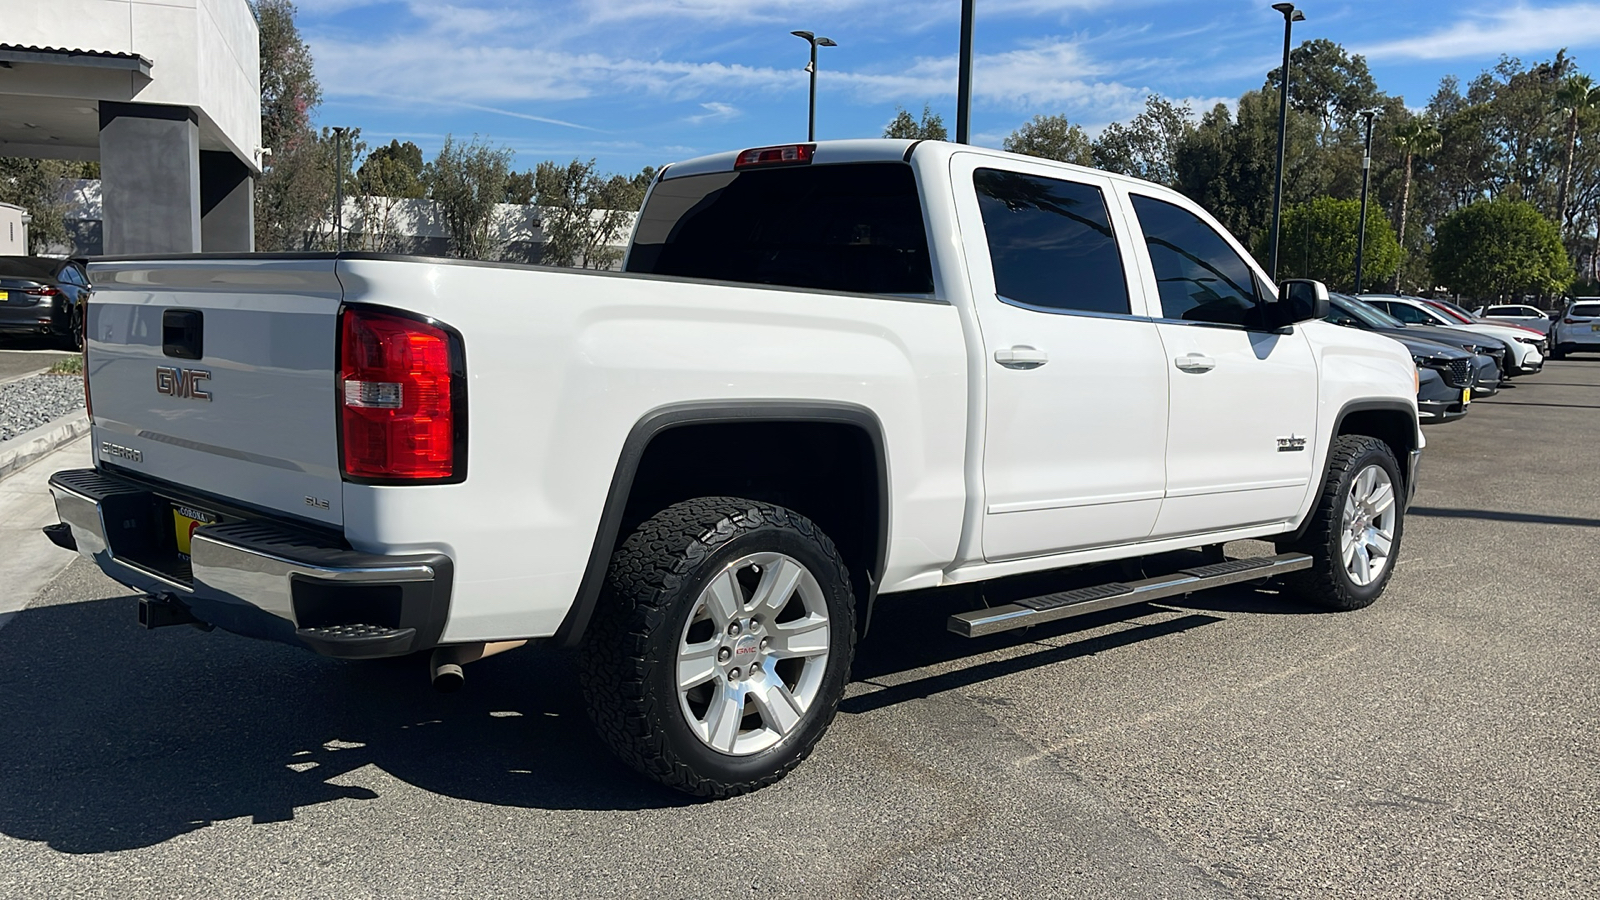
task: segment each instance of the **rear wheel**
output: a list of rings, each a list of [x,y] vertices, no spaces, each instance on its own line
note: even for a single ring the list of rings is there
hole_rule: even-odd
[[[1286,587],[1306,601],[1331,609],[1352,610],[1368,606],[1383,593],[1398,558],[1404,522],[1402,506],[1403,486],[1399,465],[1388,446],[1376,438],[1359,435],[1337,436],[1330,451],[1328,473],[1311,522],[1302,538],[1284,549],[1309,553],[1314,559],[1312,567],[1283,577]]]
[[[672,505],[643,523],[613,556],[603,593],[585,638],[581,674],[592,720],[602,738],[620,758],[650,778],[677,789],[704,797],[728,797],[776,782],[805,758],[831,722],[848,680],[854,645],[854,600],[849,576],[832,542],[806,518],[784,508],[737,498],[703,498]]]

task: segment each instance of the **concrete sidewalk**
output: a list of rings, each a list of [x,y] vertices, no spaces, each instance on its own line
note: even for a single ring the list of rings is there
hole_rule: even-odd
[[[42,457],[0,481],[0,549],[0,586],[0,624],[2,628],[77,557],[51,543],[41,532],[42,527],[59,521],[47,485],[50,474],[62,469],[92,466],[90,442],[78,439]]]

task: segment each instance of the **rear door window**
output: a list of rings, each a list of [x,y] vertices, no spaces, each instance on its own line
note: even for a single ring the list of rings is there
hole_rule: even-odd
[[[639,220],[626,268],[629,272],[864,293],[927,295],[934,291],[929,249],[915,177],[910,166],[897,162],[799,166],[712,173],[665,179],[653,188]]]
[[[1047,310],[1129,314],[1130,304],[1125,273],[1102,191],[1096,186],[991,169],[978,169],[973,176],[998,293],[1007,302]]]
[[[1251,268],[1214,229],[1189,210],[1155,198],[1134,194],[1131,199],[1145,237],[1160,296],[1163,318],[1250,326],[1259,320],[1257,288]]]

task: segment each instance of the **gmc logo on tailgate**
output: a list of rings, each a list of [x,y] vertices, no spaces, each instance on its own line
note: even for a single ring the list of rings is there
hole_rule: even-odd
[[[203,383],[210,380],[211,372],[204,370],[162,366],[156,368],[156,386],[158,393],[169,396],[211,401],[211,394],[202,388]]]

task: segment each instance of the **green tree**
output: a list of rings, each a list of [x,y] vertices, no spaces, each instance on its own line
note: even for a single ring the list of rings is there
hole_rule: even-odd
[[[1033,119],[1010,134],[1002,143],[1006,151],[1090,167],[1095,165],[1093,143],[1079,126],[1070,122],[1062,115],[1036,115]]]
[[[1360,201],[1321,197],[1308,202],[1289,206],[1284,210],[1280,243],[1281,271],[1321,280],[1333,290],[1353,290],[1360,220]],[[1364,286],[1373,286],[1388,278],[1400,264],[1400,249],[1392,227],[1379,209],[1369,204],[1362,264]]]
[[[1434,280],[1454,292],[1482,301],[1525,294],[1548,295],[1561,293],[1574,278],[1557,226],[1527,201],[1503,199],[1476,202],[1449,215],[1438,225],[1432,261]]]
[[[512,172],[508,177],[507,181],[505,202],[514,205],[529,205],[533,203],[536,196],[536,188],[535,173],[531,171]]]
[[[1439,147],[1441,140],[1440,132],[1424,119],[1413,119],[1396,127],[1392,139],[1393,143],[1402,151],[1404,158],[1402,186],[1398,212],[1398,231],[1401,241],[1401,252],[1404,256],[1406,241],[1407,218],[1414,164],[1416,156],[1427,156]],[[1395,270],[1393,286],[1395,291],[1399,292],[1402,269],[1397,265]]]
[[[1246,245],[1262,244],[1269,228],[1277,150],[1278,106],[1275,94],[1252,90],[1241,97],[1236,118],[1224,104],[1217,104],[1181,142],[1173,158],[1177,188],[1206,207]],[[1330,175],[1325,152],[1317,143],[1318,120],[1312,115],[1290,109],[1284,173],[1285,203],[1301,202],[1328,193]]]
[[[1558,195],[1556,221],[1563,230],[1569,225],[1568,212],[1568,199],[1572,181],[1573,162],[1575,156],[1580,120],[1589,111],[1600,109],[1600,88],[1589,75],[1580,74],[1568,77],[1556,91],[1555,100],[1559,108],[1565,113],[1566,129],[1563,163]]]
[[[608,178],[596,174],[596,161],[574,160],[564,166],[548,161],[540,163],[535,172],[538,203],[541,209],[541,224],[544,237],[543,262],[550,265],[600,269],[609,268],[621,259],[621,252],[615,246],[631,222],[631,214],[639,209],[646,189],[654,178],[655,170],[648,168],[633,177],[614,175]]]
[[[1290,104],[1298,111],[1316,116],[1321,125],[1319,141],[1328,143],[1340,127],[1352,125],[1360,110],[1377,106],[1382,98],[1363,56],[1350,54],[1340,44],[1321,38],[1304,42],[1290,53]],[[1269,72],[1265,90],[1275,95],[1281,79],[1281,66]]]
[[[1179,149],[1195,128],[1192,111],[1187,104],[1175,105],[1157,94],[1146,97],[1145,109],[1125,124],[1111,123],[1093,143],[1092,154],[1098,168],[1172,186],[1178,183],[1176,158]]]
[[[65,223],[67,180],[79,176],[81,165],[57,160],[0,157],[0,201],[23,207],[33,217],[29,229],[29,253],[46,253],[60,246],[70,246],[70,236]]]
[[[415,143],[392,140],[388,145],[378,147],[367,155],[356,173],[358,185],[363,195],[399,198],[421,198],[426,193],[422,178],[425,167],[422,150]]]
[[[258,250],[310,250],[330,209],[334,187],[332,150],[311,126],[311,116],[321,101],[321,89],[315,75],[312,56],[295,23],[296,5],[288,0],[260,0],[253,5],[259,25],[262,141],[272,154],[263,158],[263,171],[256,184],[255,213],[255,245]]]
[[[932,113],[929,105],[925,104],[920,121],[914,119],[908,111],[901,107],[896,106],[896,116],[885,128],[883,137],[888,138],[923,140],[948,140],[948,134],[940,115]]]
[[[459,258],[474,259],[496,259],[503,248],[495,230],[493,219],[496,205],[504,199],[513,154],[509,148],[492,146],[475,135],[470,142],[462,143],[449,136],[436,157],[426,166],[423,180],[450,237],[450,252]]]

